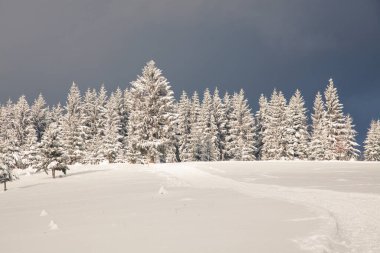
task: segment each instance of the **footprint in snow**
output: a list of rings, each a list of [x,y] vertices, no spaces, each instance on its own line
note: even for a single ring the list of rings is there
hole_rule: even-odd
[[[47,216],[48,214],[45,209],[41,211],[40,216],[41,217]]]
[[[58,225],[52,220],[51,220],[48,226],[50,230],[58,230]]]
[[[159,195],[166,195],[168,192],[162,185],[158,192]]]

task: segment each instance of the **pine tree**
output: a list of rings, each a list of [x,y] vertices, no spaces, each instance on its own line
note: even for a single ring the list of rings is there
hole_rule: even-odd
[[[121,135],[125,136],[126,137],[128,136],[128,123],[129,117],[131,110],[131,106],[130,99],[131,95],[130,94],[130,90],[127,88],[126,88],[123,95],[123,107],[122,114],[123,126]],[[127,138],[125,138],[126,141]]]
[[[14,130],[11,126],[11,122],[14,120],[12,111],[13,109],[13,103],[9,100],[6,105],[0,108],[0,173],[5,177],[11,180],[13,180],[17,178],[16,174],[13,173],[13,169],[17,167],[17,165],[14,156],[15,152],[17,155],[19,152],[18,146],[16,144],[16,134]]]
[[[343,113],[343,105],[340,103],[336,87],[335,87],[332,79],[330,79],[329,84],[326,89],[324,95],[325,95],[326,109],[326,121],[327,137],[327,141],[328,145],[325,153],[328,160],[334,160],[343,159],[345,152],[345,146],[344,139],[346,126],[345,125],[345,119]]]
[[[200,118],[199,122],[202,134],[202,141],[201,160],[206,161],[216,161],[220,156],[218,147],[217,132],[217,126],[215,120],[213,111],[214,111],[212,98],[209,89],[205,89],[201,110]]]
[[[262,149],[264,144],[263,141],[265,129],[265,125],[267,120],[268,114],[267,116],[268,110],[268,101],[266,97],[262,94],[261,95],[259,99],[259,110],[256,112],[255,131],[256,154],[255,155],[257,159],[261,160],[262,156]]]
[[[107,101],[107,92],[103,84],[97,94],[96,103],[96,111],[97,113],[95,121],[96,133],[93,140],[94,149],[93,150],[93,161],[97,164],[105,159],[104,150],[101,150],[101,148],[104,143],[103,139],[105,138],[106,125],[107,117],[107,111],[106,107]]]
[[[233,108],[232,101],[231,97],[228,92],[226,92],[223,98],[223,103],[225,110],[225,118],[226,120],[224,128],[225,128],[225,142],[224,146],[225,146],[222,160],[229,160],[233,158],[233,154],[232,154],[230,149],[233,138],[231,137],[232,133],[231,132],[232,128],[231,123],[232,125],[233,113]]]
[[[14,126],[15,119],[14,116],[14,105],[12,101],[8,100],[7,104],[2,107],[0,118],[1,129],[0,134],[1,138],[0,147],[0,160],[1,166],[5,172],[11,175],[12,170],[18,167],[17,161],[19,160],[20,149],[18,143],[16,136],[16,132]]]
[[[127,88],[123,95],[123,92],[119,89],[121,88],[117,88],[114,94],[114,96],[115,104],[118,116],[120,120],[120,125],[118,135],[119,136],[118,141],[119,149],[119,153],[116,157],[115,163],[116,162],[124,162],[127,160],[126,157],[127,142],[128,136],[127,128],[128,126],[128,120],[129,114],[126,101],[124,101],[128,99],[128,90]]]
[[[370,127],[368,131],[367,136],[364,142],[365,146],[364,147],[365,151],[364,152],[365,160],[368,161],[380,161],[380,120],[374,121],[376,120],[372,120]]]
[[[268,108],[267,118],[264,122],[264,129],[262,152],[262,159],[267,160],[277,160],[282,159],[286,157],[285,150],[286,141],[285,143],[286,114],[285,113],[287,104],[286,100],[281,91],[279,92],[274,90],[271,97]]]
[[[26,130],[27,134],[24,146],[23,145],[21,156],[23,166],[26,168],[30,167],[35,168],[41,159],[39,149],[38,151],[38,146],[37,137],[35,129],[32,124],[29,124]]]
[[[285,137],[286,146],[285,150],[287,159],[293,160],[294,159],[306,159],[308,146],[309,136],[307,129],[307,120],[305,104],[304,100],[299,90],[296,90],[295,94],[292,96],[286,109],[286,118],[285,125],[286,123],[285,133]]]
[[[36,171],[43,170],[47,173],[50,164],[55,164],[61,166],[65,166],[67,162],[68,158],[65,153],[65,146],[63,142],[62,130],[61,125],[58,120],[54,120],[52,123],[47,126],[45,133],[42,138],[40,145],[39,143],[39,147],[41,154],[41,160]],[[57,113],[61,110],[59,106],[55,109],[55,113]]]
[[[326,116],[326,112],[324,107],[324,103],[322,99],[322,95],[318,92],[315,99],[313,109],[314,111],[311,117],[312,119],[312,128],[311,139],[308,151],[309,155],[309,159],[314,160],[325,160],[325,154],[327,147],[327,139]]]
[[[255,125],[254,118],[249,107],[244,95],[244,91],[242,89],[239,94],[234,94],[232,101],[232,106],[233,108],[231,120],[231,137],[230,135],[231,140],[229,143],[229,148],[231,152],[232,159],[237,160],[249,161],[255,159],[255,154],[256,150],[254,140],[255,142],[255,131],[254,127]]]
[[[146,151],[140,146],[141,136],[144,133],[141,128],[142,126],[141,121],[140,123],[141,117],[137,109],[140,107],[140,100],[136,99],[132,99],[128,101],[129,105],[130,111],[127,129],[128,133],[127,150],[126,155],[130,163],[142,163],[142,164],[146,163]],[[131,110],[135,107],[136,109]]]
[[[180,161],[182,162],[191,161],[190,144],[191,122],[191,103],[185,91],[183,91],[177,108],[178,108],[178,121],[179,147],[179,151]]]
[[[42,137],[46,128],[48,124],[48,112],[49,110],[46,104],[44,97],[40,93],[37,99],[36,99],[31,107],[30,112],[30,120],[33,127],[36,133],[37,141],[37,142],[41,142]]]
[[[95,141],[98,134],[98,128],[97,130],[99,110],[97,106],[97,93],[95,89],[88,89],[85,94],[83,100],[80,110],[80,123],[83,130],[84,148],[86,154],[82,162],[89,163],[95,163],[96,155],[98,147]]]
[[[120,130],[122,126],[121,123],[121,116],[119,113],[119,109],[120,103],[119,98],[112,93],[108,102],[106,106],[106,118],[104,136],[102,146],[100,153],[103,154],[104,158],[110,163],[115,162],[120,154],[120,150],[122,146],[121,138],[120,134]]]
[[[223,160],[225,159],[225,155],[227,151],[226,149],[226,145],[227,127],[226,128],[227,121],[226,108],[221,98],[220,98],[218,89],[216,88],[214,92],[213,99],[213,116],[215,120],[216,130],[216,143],[218,150],[219,156],[217,160]]]
[[[65,108],[66,112],[63,122],[62,129],[63,127],[64,138],[63,142],[69,158],[69,164],[73,164],[78,162],[82,162],[84,156],[85,142],[84,138],[85,134],[84,127],[81,123],[81,108],[82,104],[80,92],[76,84],[74,82],[70,89],[70,91],[67,99],[67,103]]]
[[[129,144],[130,153],[139,153],[141,156],[140,163],[142,158],[146,162],[171,162],[175,161],[175,156],[174,137],[173,129],[175,121],[173,92],[166,78],[162,76],[162,72],[155,65],[154,61],[150,61],[143,69],[141,76],[138,76],[137,80],[131,83],[132,87],[131,90],[130,99],[132,100],[131,115],[129,123],[129,131],[130,135]]]
[[[12,119],[13,129],[15,130],[16,136],[16,140],[17,144],[21,149],[26,144],[27,136],[30,129],[28,126],[30,125],[30,109],[27,101],[25,97],[26,96],[21,96],[18,101],[13,107],[12,114],[13,112],[13,121]]]
[[[61,132],[62,130],[62,126],[64,117],[63,116],[63,111],[64,111],[60,103],[58,103],[55,107],[54,105],[50,111],[48,111],[48,119],[49,124],[48,125],[52,123],[57,123],[60,128]]]
[[[356,141],[357,132],[356,132],[354,128],[353,121],[350,115],[345,116],[345,139],[344,137],[345,145],[345,153],[343,159],[346,160],[357,160],[360,154],[360,152],[356,147],[360,146],[359,145]]]
[[[34,155],[38,151],[36,150],[37,140],[37,134],[32,124],[31,117],[31,113],[30,108],[26,100],[25,96],[21,96],[18,101],[14,106],[13,111],[13,118],[14,116],[13,126],[16,136],[16,141],[15,145],[17,145],[19,152],[17,153],[14,152],[13,156],[15,157],[18,168],[26,168],[34,164]]]
[[[190,124],[190,131],[189,150],[187,156],[190,162],[191,161],[200,161],[202,158],[202,138],[203,136],[201,123],[201,109],[200,104],[199,97],[197,92],[194,92],[191,103]]]

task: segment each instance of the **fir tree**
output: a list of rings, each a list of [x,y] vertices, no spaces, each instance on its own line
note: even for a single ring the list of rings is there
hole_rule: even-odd
[[[227,126],[226,128],[227,121],[226,108],[221,98],[220,98],[218,89],[216,88],[214,92],[213,99],[213,116],[215,120],[216,130],[216,143],[218,150],[219,155],[218,160],[224,160],[226,152],[227,152],[226,147]]]
[[[37,142],[41,142],[42,137],[46,128],[48,124],[48,112],[49,110],[46,104],[44,97],[40,93],[37,99],[36,99],[31,107],[30,112],[30,120],[33,127],[36,133],[37,141]]]
[[[187,96],[186,92],[184,91],[183,90],[177,109],[178,107],[178,119],[179,149],[180,161],[184,162],[189,161],[191,161],[190,143],[191,123],[191,102]]]
[[[380,161],[380,120],[374,121],[376,120],[372,120],[370,127],[367,133],[367,136],[364,142],[365,146],[364,147],[365,151],[364,152],[364,156],[366,161]]]
[[[79,162],[81,162],[84,156],[85,140],[84,141],[85,134],[84,127],[81,123],[81,108],[82,104],[80,92],[76,84],[74,82],[70,89],[70,91],[67,99],[66,110],[66,114],[64,118],[62,128],[63,128],[64,138],[63,142],[69,158],[69,164],[73,164]]]
[[[324,103],[321,96],[320,92],[318,92],[315,99],[313,109],[314,111],[311,117],[312,119],[312,128],[311,139],[308,151],[309,155],[309,159],[314,160],[325,160],[325,154],[327,147],[327,140],[326,117],[326,112],[324,107]]]
[[[295,94],[292,96],[286,109],[286,124],[285,133],[286,151],[285,149],[287,159],[307,159],[307,154],[309,135],[307,129],[307,120],[306,111],[304,100],[299,90],[296,90]]]
[[[114,94],[115,105],[118,116],[120,120],[120,125],[118,135],[119,154],[116,157],[116,162],[124,162],[127,160],[126,157],[127,142],[128,136],[128,129],[127,131],[128,124],[128,120],[129,114],[128,109],[126,106],[126,102],[128,94],[128,90],[127,89],[123,95],[123,92],[119,89],[121,88],[117,88]]]
[[[82,104],[80,110],[80,123],[83,129],[84,136],[83,134],[84,147],[86,154],[82,162],[89,163],[95,163],[96,155],[98,147],[96,140],[98,134],[98,130],[97,128],[98,124],[99,110],[97,106],[97,93],[95,89],[88,89],[84,95]]]
[[[0,125],[1,129],[0,134],[0,173],[2,173],[4,177],[9,178],[7,179],[13,180],[17,178],[17,175],[13,173],[13,169],[17,167],[17,161],[15,155],[19,154],[19,149],[17,143],[15,130],[12,128],[13,114],[13,103],[9,100],[6,105],[0,108]]]
[[[132,87],[130,97],[132,102],[131,113],[131,117],[129,123],[129,131],[130,135],[129,144],[130,153],[139,153],[143,161],[148,162],[171,162],[175,161],[175,149],[173,141],[175,137],[173,131],[175,121],[173,92],[166,78],[162,76],[162,72],[155,65],[154,61],[150,61],[143,69],[141,76],[138,76],[137,80],[131,83]]]
[[[329,160],[337,160],[342,158],[346,152],[344,139],[346,126],[345,125],[345,118],[343,114],[343,105],[340,103],[337,90],[331,78],[327,87],[324,94],[325,95],[326,109],[326,119],[327,141],[327,147],[325,155],[325,158]]]
[[[41,160],[39,165],[37,171],[43,170],[47,173],[48,168],[50,164],[54,163],[62,166],[66,165],[68,158],[65,153],[65,146],[63,142],[62,130],[61,126],[60,121],[55,120],[55,121],[48,125],[45,132],[39,145],[41,153]],[[55,110],[56,114],[60,109],[58,106]]]
[[[262,156],[262,149],[264,144],[263,141],[265,129],[265,125],[267,120],[268,114],[267,116],[268,110],[268,101],[266,97],[262,94],[261,95],[259,99],[259,109],[256,113],[255,130],[255,132],[256,154],[255,155],[257,159],[261,160]]]
[[[107,110],[106,106],[107,102],[107,92],[104,86],[103,84],[97,94],[96,103],[96,111],[97,113],[95,121],[96,132],[93,141],[93,148],[94,146],[93,155],[93,160],[96,164],[104,160],[105,159],[104,150],[101,150],[102,145],[103,147],[104,141],[106,128],[107,114]]]
[[[239,94],[234,94],[232,102],[233,111],[232,111],[230,136],[231,140],[229,143],[229,148],[231,152],[232,159],[236,160],[240,160],[247,161],[254,160],[256,151],[255,146],[255,131],[254,126],[255,124],[253,116],[244,95],[244,91],[242,89]]]
[[[30,121],[30,109],[27,101],[25,97],[26,96],[21,96],[16,104],[13,106],[12,113],[13,120],[11,122],[13,126],[12,126],[15,131],[16,137],[16,141],[17,145],[21,148],[26,144],[27,138],[28,133],[29,135],[30,127],[29,129]]]
[[[119,112],[120,101],[117,101],[121,98],[114,95],[116,94],[111,94],[110,98],[106,106],[106,119],[105,126],[104,137],[102,141],[102,148],[100,152],[108,162],[112,163],[116,161],[121,152],[120,151],[122,145],[120,133],[121,126],[121,116]]]
[[[48,125],[52,123],[57,123],[59,126],[61,131],[62,131],[63,115],[63,111],[64,111],[60,103],[58,103],[55,107],[54,105],[50,111],[48,111],[48,119],[49,124]]]
[[[356,139],[357,133],[354,128],[353,121],[350,115],[345,116],[345,136],[344,140],[345,144],[345,153],[343,159],[346,160],[357,160],[360,154],[360,152],[356,147],[360,146],[359,145],[356,141]]]
[[[267,118],[264,122],[264,130],[262,152],[262,159],[267,160],[275,160],[282,159],[286,156],[285,149],[286,143],[285,139],[286,117],[285,111],[287,106],[285,97],[283,96],[282,92],[278,92],[274,90],[271,97],[268,108]]]
[[[15,131],[15,135],[16,139],[14,143],[17,147],[17,149],[14,150],[13,155],[19,168],[26,168],[34,164],[34,155],[38,151],[36,150],[37,140],[37,134],[32,124],[31,117],[31,113],[30,108],[26,100],[25,96],[21,96],[18,101],[13,108],[13,119],[12,124]],[[16,154],[15,150],[19,150]]]
[[[217,126],[215,120],[213,111],[214,111],[212,98],[209,89],[205,89],[201,110],[200,118],[199,122],[202,134],[202,139],[201,160],[206,161],[215,161],[219,159],[220,155],[218,146],[217,133]]]
[[[229,160],[233,158],[233,154],[232,154],[230,149],[232,140],[234,139],[230,136],[232,135],[231,129],[232,131],[232,126],[231,126],[233,118],[233,108],[232,101],[231,97],[228,92],[226,92],[223,98],[223,103],[225,111],[225,120],[226,120],[224,128],[225,128],[225,134],[224,140],[225,138],[224,148],[225,146],[224,151],[222,154],[223,157],[222,160]]]
[[[200,161],[202,157],[202,138],[203,134],[202,131],[202,127],[200,123],[201,121],[201,110],[199,98],[197,91],[193,93],[191,104],[190,123],[190,127],[191,131],[190,132],[189,149],[187,157],[188,157],[189,161]]]

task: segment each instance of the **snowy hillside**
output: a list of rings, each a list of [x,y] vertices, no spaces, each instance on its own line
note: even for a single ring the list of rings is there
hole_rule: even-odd
[[[147,165],[132,165],[126,164],[71,166],[67,176],[53,179],[45,174],[25,175],[19,180],[8,184],[9,191],[0,193],[0,238],[1,252],[161,252],[166,253],[193,252],[261,252],[287,253],[300,252],[380,252],[380,163],[361,162],[329,162],[262,161],[258,162],[208,162]]]

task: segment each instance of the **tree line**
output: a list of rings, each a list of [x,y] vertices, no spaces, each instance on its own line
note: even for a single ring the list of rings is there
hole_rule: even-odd
[[[330,79],[325,91],[316,95],[311,120],[312,124],[308,125],[308,115],[304,100],[298,89],[288,102],[282,92],[275,89],[270,97],[260,95],[258,112],[253,113],[243,91],[221,96],[217,88],[212,91],[206,89],[201,98],[196,91],[190,96],[184,91],[177,102],[169,83],[155,63],[151,61],[146,64],[139,76],[124,90],[118,89],[109,95],[103,85],[99,90],[89,89],[82,95],[77,85],[73,83],[64,106],[59,104],[49,108],[41,94],[30,107],[24,95],[15,102],[9,101],[0,107],[0,168],[27,168],[46,169],[52,162],[64,164],[87,163],[96,164],[104,161],[113,162],[147,163],[154,162],[218,161],[235,160],[247,161],[256,160],[357,160],[360,154],[355,138],[357,134],[350,115],[344,114],[342,105],[332,79]],[[380,121],[373,121],[366,140],[364,156],[366,160],[380,161]]]

